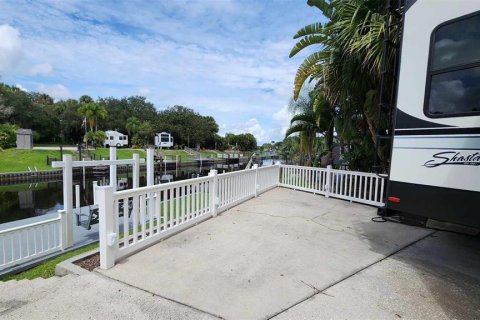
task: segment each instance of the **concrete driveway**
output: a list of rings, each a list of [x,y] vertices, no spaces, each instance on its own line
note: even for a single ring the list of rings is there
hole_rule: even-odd
[[[359,274],[404,248],[430,235],[435,231],[387,222],[378,224],[370,220],[377,213],[375,208],[282,188],[277,188],[237,206],[217,217],[209,220],[153,246],[122,261],[110,270],[100,272],[110,278],[215,316],[230,319],[263,319],[285,315],[285,319],[302,318],[309,314],[313,320],[318,314],[317,305],[311,301],[323,298],[329,288],[333,288]],[[355,296],[361,308],[371,303],[366,295]],[[342,311],[343,302],[336,298],[338,308]],[[302,309],[305,303],[310,303],[311,311]]]

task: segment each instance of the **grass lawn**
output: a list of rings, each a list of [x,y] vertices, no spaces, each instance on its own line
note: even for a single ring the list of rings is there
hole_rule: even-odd
[[[158,151],[159,153],[160,154],[165,156],[173,157],[173,161],[174,160],[176,155],[179,155],[180,157],[180,161],[184,162],[187,161],[191,161],[195,158],[193,156],[189,155],[186,151],[182,150],[173,150],[163,149]]]
[[[33,171],[35,166],[39,170],[48,170],[53,168],[47,165],[46,160],[47,155],[48,157],[60,159],[60,152],[57,150],[19,150],[13,148],[0,151],[0,172],[13,172],[28,171],[29,166]],[[65,150],[63,154],[71,154],[71,152]]]
[[[140,149],[122,148],[117,148],[117,158],[120,159],[132,159],[134,153],[138,153],[140,157],[141,158],[145,158],[145,153],[144,151]],[[93,160],[93,155],[95,155],[95,160],[100,160],[103,158],[108,159],[109,157],[109,148],[98,148],[96,149],[89,149],[88,153],[92,158]]]
[[[1,278],[0,277],[0,281],[17,280],[27,279],[31,280],[39,277],[46,278],[51,277],[55,275],[55,266],[61,262],[80,254],[94,249],[98,247],[98,243],[94,243],[78,249],[69,252],[48,260],[33,268],[14,275],[8,275]]]
[[[215,150],[210,150],[206,151],[200,151],[202,158],[211,158],[215,159],[217,158],[217,154],[222,153]]]
[[[194,155],[191,155],[187,152],[184,150],[177,150],[161,149],[163,150],[159,150],[159,154],[166,155],[170,157],[174,157],[177,155],[181,156],[180,157],[180,161],[192,161],[194,160],[198,157]],[[221,152],[214,150],[206,150],[200,152],[201,154],[202,159],[213,158],[217,159],[217,154],[221,153]]]
[[[44,182],[45,183],[35,183],[34,185],[30,184],[9,185],[6,185],[0,186],[0,192],[15,192],[29,190],[43,190],[48,188],[48,183]]]

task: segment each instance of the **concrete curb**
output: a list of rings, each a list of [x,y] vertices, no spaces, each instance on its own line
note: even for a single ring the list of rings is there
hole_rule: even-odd
[[[96,254],[99,252],[99,248],[97,248],[92,250],[78,255],[64,261],[56,265],[55,270],[55,275],[61,277],[69,274],[80,275],[86,275],[91,273],[87,270],[73,263],[75,262]]]

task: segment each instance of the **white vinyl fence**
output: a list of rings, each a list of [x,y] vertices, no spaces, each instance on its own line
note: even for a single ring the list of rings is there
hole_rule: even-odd
[[[65,242],[63,238],[66,221],[65,211],[59,211],[57,217],[42,221],[0,231],[0,270],[32,260],[39,258],[62,249]]]
[[[210,176],[116,192],[112,186],[96,188],[96,200],[99,206],[100,250],[100,268],[105,269],[113,267],[116,261],[161,240],[196,224],[272,188],[279,186],[321,194],[327,196],[378,206],[382,205],[385,179],[374,174],[339,170],[294,166],[275,165],[265,167],[248,169],[230,173],[218,174],[216,170],[211,170]]]
[[[107,269],[113,266],[117,260],[136,252],[162,239],[185,229],[235,205],[245,201],[261,193],[277,186],[280,169],[279,165],[218,174],[216,170],[211,170],[209,176],[181,181],[115,192],[112,187],[96,187],[96,199],[99,205],[100,250],[101,254],[101,268]]]
[[[324,195],[327,197],[333,197],[356,202],[379,206],[384,206],[383,199],[385,189],[385,178],[373,173],[369,173],[331,169],[331,167],[325,168],[318,168],[282,165],[281,168],[280,186]]]

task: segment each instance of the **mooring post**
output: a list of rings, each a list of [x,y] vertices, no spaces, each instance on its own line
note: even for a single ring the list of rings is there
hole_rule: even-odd
[[[112,164],[114,165],[110,165],[110,186],[114,187],[116,191],[117,185],[117,169],[116,164]],[[110,148],[110,155],[109,160],[117,160],[116,149],[116,147],[112,146]]]
[[[133,180],[132,187],[133,189],[138,188],[139,188],[139,175],[140,165],[139,154],[135,153],[134,152],[133,157],[134,163],[132,169],[132,182]]]
[[[146,162],[147,168],[147,186],[154,185],[154,151],[152,148],[148,148],[150,149],[147,149],[147,164]]]
[[[65,230],[66,237],[65,238],[65,248],[73,246],[73,175],[72,170],[73,172],[72,155],[65,154],[62,159],[64,163],[63,174],[63,194],[64,210],[66,213],[66,217],[65,221],[66,225]]]

